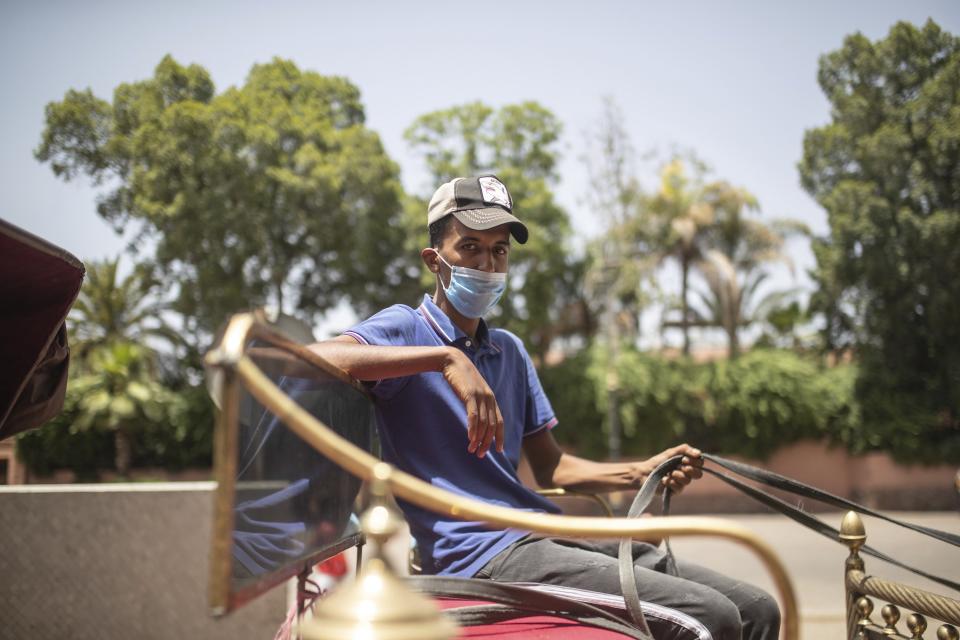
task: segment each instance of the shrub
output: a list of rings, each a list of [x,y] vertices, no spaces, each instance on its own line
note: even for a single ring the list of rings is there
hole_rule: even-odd
[[[558,440],[574,446],[583,454],[601,457],[606,454],[605,436],[608,387],[614,386],[619,398],[619,413],[623,431],[623,454],[633,456],[649,455],[684,441],[711,452],[765,458],[781,446],[803,439],[825,439],[843,443],[853,450],[863,450],[861,412],[852,398],[857,368],[848,364],[826,369],[813,359],[786,350],[756,349],[736,360],[696,363],[689,359],[669,359],[627,348],[620,353],[615,377],[611,373],[605,348],[596,346],[554,367],[544,369],[541,375],[561,422],[565,422],[563,411],[581,424],[604,425],[587,433],[579,425],[572,435],[568,429],[557,429]]]

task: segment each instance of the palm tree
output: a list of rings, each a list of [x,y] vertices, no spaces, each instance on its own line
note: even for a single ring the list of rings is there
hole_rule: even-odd
[[[177,349],[185,344],[179,333],[166,323],[164,316],[168,306],[157,293],[157,284],[143,271],[137,269],[122,279],[118,276],[119,258],[88,264],[87,278],[68,318],[68,325],[78,358],[78,365],[70,382],[69,393],[79,398],[74,430],[99,429],[114,433],[116,467],[121,476],[128,473],[132,459],[134,433],[146,422],[161,420],[173,399],[172,393],[160,382],[158,355],[150,343],[160,340]]]
[[[786,239],[795,235],[809,235],[809,229],[803,222],[787,218],[777,218],[768,223],[749,215],[760,211],[756,197],[743,188],[735,187],[724,181],[718,181],[707,186],[704,196],[714,211],[714,219],[708,234],[707,244],[725,255],[740,273],[750,273],[765,263],[782,262],[792,269],[792,262],[783,250]]]
[[[703,256],[707,234],[714,221],[713,204],[706,198],[711,185],[703,185],[701,177],[704,171],[703,165],[693,160],[694,175],[689,177],[684,160],[675,157],[663,167],[660,176],[660,184],[657,192],[645,202],[645,215],[640,216],[639,224],[645,227],[635,234],[652,236],[654,245],[658,247],[661,260],[672,258],[677,262],[681,272],[681,292],[680,297],[681,319],[677,324],[683,331],[683,353],[688,356],[690,349],[689,327],[696,323],[690,314],[689,301],[690,272]]]
[[[761,267],[772,262],[783,262],[793,271],[793,263],[784,251],[785,239],[792,235],[809,233],[807,226],[796,220],[780,218],[767,223],[747,215],[759,209],[756,198],[746,190],[721,181],[707,185],[703,196],[714,212],[714,219],[704,235],[704,242],[710,246],[697,263],[698,269],[703,275],[708,287],[707,292],[700,292],[700,299],[707,313],[697,312],[701,324],[720,326],[727,333],[730,357],[735,358],[739,353],[739,332],[742,327],[764,317],[766,313],[794,297],[799,292],[795,288],[784,291],[772,292],[759,301],[753,302],[760,286],[769,276]]]
[[[141,270],[135,270],[122,280],[118,279],[119,258],[113,260],[95,261],[87,265],[86,280],[68,318],[72,341],[76,346],[81,360],[85,360],[88,354],[102,346],[118,342],[129,342],[145,345],[151,339],[161,339],[176,348],[183,345],[184,341],[178,332],[169,326],[163,316],[169,305],[156,295],[157,283]]]
[[[142,345],[126,342],[115,341],[101,346],[89,353],[87,371],[75,377],[71,384],[71,393],[79,398],[77,418],[71,428],[80,431],[94,429],[113,432],[115,444],[115,466],[120,476],[126,476],[131,466],[133,447],[133,433],[145,422],[164,420],[166,408],[172,405],[172,393],[158,382],[154,365],[154,354]]]
[[[698,266],[708,286],[707,292],[698,291],[701,304],[704,310],[694,309],[694,315],[699,326],[720,326],[726,334],[728,341],[728,356],[733,360],[740,352],[739,333],[740,329],[766,317],[771,310],[779,307],[798,294],[798,289],[794,288],[788,290],[771,292],[757,302],[753,301],[760,286],[769,277],[766,272],[755,270],[742,274],[738,273],[732,261],[721,251],[710,249]]]

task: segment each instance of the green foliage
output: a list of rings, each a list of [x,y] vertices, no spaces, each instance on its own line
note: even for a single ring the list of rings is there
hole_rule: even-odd
[[[849,366],[824,368],[789,351],[754,350],[735,361],[719,361],[707,366],[706,397],[704,404],[704,438],[715,450],[740,453],[758,457],[765,457],[784,444],[807,438],[841,440],[840,434],[858,429],[859,415],[856,405],[851,402],[855,369]]]
[[[616,380],[624,442],[624,455],[651,455],[683,440],[714,453],[732,453],[761,458],[768,456],[779,447],[801,439],[826,439],[845,444],[853,450],[865,449],[858,406],[852,400],[856,368],[848,365],[826,368],[791,351],[756,349],[736,360],[696,363],[689,359],[667,359],[632,349],[623,349],[619,354]],[[590,385],[595,399],[591,404],[597,417],[605,415],[611,378],[605,349],[596,346],[591,352],[588,368],[571,370],[582,371],[580,380],[569,380],[563,393]],[[602,442],[593,438],[591,455],[605,454]]]
[[[600,427],[604,418],[597,401],[597,396],[587,374],[590,361],[588,351],[583,350],[554,365],[541,367],[538,373],[543,387],[558,419],[558,426],[554,431],[555,438],[567,449],[578,454],[602,457],[606,449],[606,439]]]
[[[773,335],[766,334],[760,338],[768,343],[780,342],[782,346],[788,347],[796,344],[798,340],[796,333],[798,326],[807,319],[807,314],[798,301],[792,300],[787,303],[770,308],[765,315],[764,320],[769,327]]]
[[[854,345],[862,367],[856,388],[870,447],[915,450],[919,444],[957,452],[960,445],[960,281],[955,276],[960,263],[960,41],[929,20],[921,29],[907,23],[896,23],[886,38],[873,42],[858,33],[846,38],[842,47],[820,59],[819,83],[831,104],[831,124],[805,132],[803,158],[799,166],[804,188],[826,209],[830,233],[814,245],[819,289],[811,304],[826,317],[827,344],[833,346]]]
[[[162,466],[170,468],[211,465],[213,411],[204,389],[187,383],[193,352],[157,354],[144,340],[159,337],[175,347],[183,345],[177,333],[162,321],[167,306],[156,294],[156,284],[141,271],[137,270],[122,280],[117,277],[118,260],[88,264],[88,277],[68,320],[74,357],[63,411],[42,428],[22,435],[18,442],[18,451],[33,473],[46,474],[57,468],[73,469],[82,480],[95,478],[98,470],[114,467],[125,476],[131,466]],[[165,359],[176,361],[166,374],[160,369]]]
[[[38,475],[47,475],[58,469],[69,469],[75,472],[79,480],[87,481],[95,479],[99,470],[113,467],[114,459],[113,436],[109,432],[92,430],[75,433],[71,428],[80,413],[78,405],[81,397],[68,386],[64,407],[58,415],[41,427],[18,435],[16,445],[18,457],[23,461],[31,472]]]
[[[121,342],[134,342],[146,347],[146,339],[158,339],[167,345],[176,348],[184,345],[184,340],[178,332],[165,322],[163,316],[169,305],[160,298],[159,284],[142,270],[136,269],[122,280],[118,276],[119,258],[113,260],[93,261],[86,264],[86,275],[79,295],[72,308],[67,321],[74,357],[81,360],[74,365],[82,366],[89,352],[110,344]]]
[[[78,396],[75,419],[70,428],[74,431],[86,431],[91,430],[113,432],[115,439],[115,465],[119,473],[126,475],[132,463],[133,443],[136,433],[144,424],[163,421],[173,398],[167,389],[157,381],[153,366],[153,354],[142,346],[126,342],[111,342],[91,352],[83,370],[71,380],[72,392]]]
[[[167,55],[149,80],[118,85],[111,104],[86,91],[68,91],[63,100],[46,106],[46,126],[36,156],[66,180],[85,174],[96,184],[111,185],[97,204],[99,214],[118,229],[134,228],[156,240],[156,267],[165,286],[179,295],[174,306],[196,330],[209,335],[232,312],[269,302],[286,311],[296,310],[309,317],[346,300],[362,315],[393,301],[397,287],[409,283],[412,258],[404,254],[398,167],[386,154],[377,135],[366,127],[358,88],[345,79],[300,70],[291,62],[279,59],[253,67],[244,84],[217,94],[206,70],[196,65],[184,67]]]
[[[158,467],[177,469],[193,467],[208,468],[212,463],[213,406],[204,388],[185,386],[175,390],[160,387],[160,401],[136,420],[132,427],[132,467]],[[115,438],[109,429],[83,428],[84,423],[91,423],[91,418],[84,417],[87,389],[70,382],[67,392],[64,408],[57,416],[40,428],[18,435],[17,452],[33,474],[46,475],[57,469],[71,469],[82,480],[95,480],[100,470],[115,468],[116,457]]]
[[[497,110],[478,102],[425,114],[418,118],[405,133],[408,142],[423,158],[431,175],[430,191],[454,177],[494,173],[507,185],[514,200],[514,212],[530,229],[530,240],[511,254],[509,293],[500,304],[500,316],[494,318],[495,323],[518,334],[528,345],[532,353],[542,357],[557,336],[577,331],[571,307],[576,307],[581,266],[571,255],[571,227],[567,214],[554,200],[552,185],[557,181],[556,166],[561,125],[551,112],[535,102],[507,105]],[[416,231],[426,226],[426,198],[411,202],[408,217],[412,237],[426,239],[425,233]]]
[[[140,432],[134,452],[134,466],[159,467],[174,470],[188,468],[210,468],[212,464],[213,433],[215,421],[215,408],[204,386],[186,386],[171,393],[172,399],[164,420],[146,422]]]

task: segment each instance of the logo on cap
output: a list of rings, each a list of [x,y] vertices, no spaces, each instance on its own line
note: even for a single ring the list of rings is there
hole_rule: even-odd
[[[485,176],[478,179],[481,189],[483,199],[486,204],[496,204],[504,207],[510,211],[511,205],[509,195],[506,186],[495,177],[491,176]]]

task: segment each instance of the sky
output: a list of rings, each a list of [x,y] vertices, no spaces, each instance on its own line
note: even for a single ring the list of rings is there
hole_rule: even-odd
[[[432,192],[421,160],[408,149],[402,134],[418,115],[479,99],[495,107],[534,99],[553,111],[565,126],[557,198],[570,214],[580,241],[597,232],[585,201],[587,188],[582,161],[586,132],[600,119],[603,97],[611,97],[623,112],[632,145],[640,152],[692,149],[713,168],[715,176],[747,188],[758,197],[764,216],[799,218],[819,234],[827,231],[825,212],[800,188],[798,170],[804,130],[829,122],[829,107],[816,82],[818,56],[840,47],[846,35],[858,31],[875,40],[882,37],[901,19],[920,25],[930,17],[949,32],[960,35],[960,0],[771,2],[763,1],[610,2],[457,2],[182,2],[91,1],[87,2],[4,0],[0,6],[0,65],[5,88],[0,113],[0,217],[56,243],[85,260],[116,256],[126,243],[95,214],[96,187],[82,178],[66,184],[32,157],[41,137],[45,104],[61,99],[67,90],[88,88],[108,100],[117,84],[151,77],[155,65],[169,52],[182,64],[197,63],[209,70],[218,90],[242,83],[251,66],[278,56],[293,60],[300,68],[348,78],[361,89],[368,126],[379,133],[389,154],[400,164],[405,188],[420,195]],[[790,248],[801,286],[814,260],[805,242],[792,242]],[[637,170],[648,185],[654,178],[653,165],[640,163]]]

